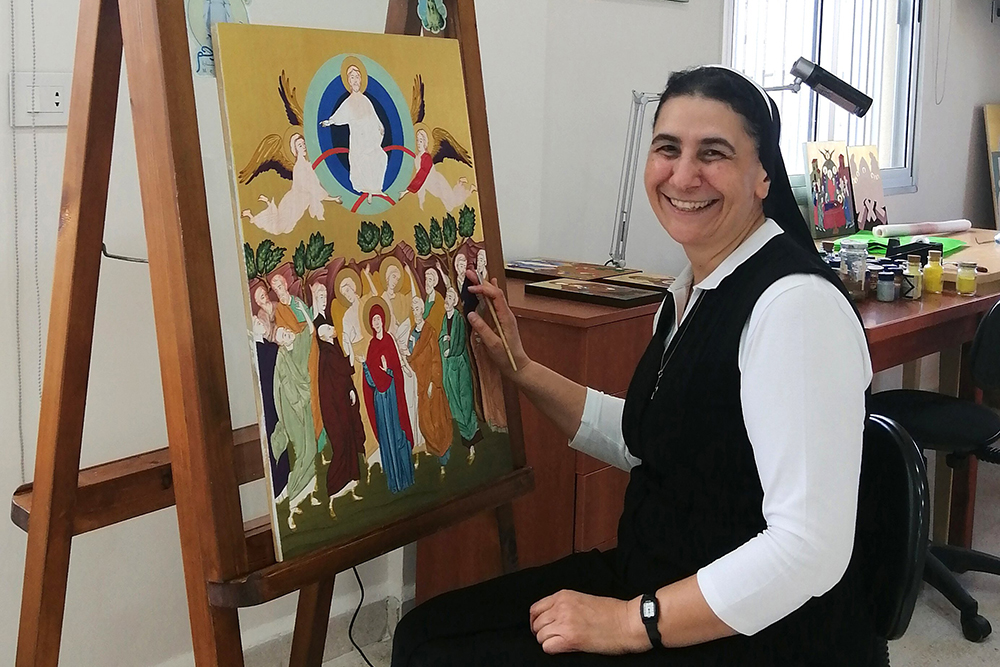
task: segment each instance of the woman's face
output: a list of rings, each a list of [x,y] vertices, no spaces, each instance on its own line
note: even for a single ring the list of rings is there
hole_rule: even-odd
[[[381,315],[375,313],[372,317],[372,326],[373,330],[377,335],[381,336],[383,329],[383,321]]]
[[[687,249],[709,250],[726,247],[747,233],[762,215],[762,200],[767,194],[770,182],[760,162],[754,141],[745,131],[743,118],[722,102],[695,96],[680,96],[665,102],[654,127],[654,135],[645,169],[645,188],[651,205],[660,223],[672,238]]]
[[[352,66],[348,69],[348,79],[352,92],[356,93],[360,91],[362,77],[359,70],[356,67]]]
[[[426,152],[428,141],[427,133],[423,130],[419,130],[416,134],[416,140],[417,152],[420,153]]]

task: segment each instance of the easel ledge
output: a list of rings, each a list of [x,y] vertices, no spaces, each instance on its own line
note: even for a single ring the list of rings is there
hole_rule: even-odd
[[[442,526],[495,507],[532,489],[531,469],[520,468],[502,477],[485,492],[478,491],[457,496],[449,503],[413,518],[399,520],[348,541],[333,543],[308,555],[282,563],[276,562],[270,519],[266,516],[244,522],[248,561],[252,574],[229,581],[208,583],[209,598],[212,605],[222,607],[247,607],[262,604],[287,594],[319,579],[330,578],[350,567],[432,534]],[[169,449],[164,448],[81,470],[78,479],[77,503],[73,526],[73,536],[82,534],[174,506],[175,500]],[[262,479],[264,474],[257,425],[252,425],[233,431],[237,480],[240,485]],[[24,531],[28,530],[33,498],[33,484],[27,484],[17,488],[11,506],[11,520]]]
[[[58,666],[72,537],[176,505],[195,661],[197,667],[243,667],[238,607],[255,605],[300,590],[289,666],[321,666],[336,573],[494,507],[503,569],[517,568],[511,500],[533,488],[533,473],[526,465],[516,391],[505,382],[513,473],[426,511],[282,563],[276,563],[269,518],[243,523],[238,486],[264,476],[257,426],[232,430],[201,153],[184,7],[175,0],[81,0],[48,336],[34,480],[13,495],[11,517],[28,535],[15,667],[54,667]],[[122,55],[127,61],[139,172],[169,447],[80,471],[80,463]],[[503,266],[475,13],[474,0],[446,0],[450,25],[443,36],[458,38],[464,71],[483,225],[491,265]],[[389,0],[386,33],[415,35],[422,32],[414,0]]]

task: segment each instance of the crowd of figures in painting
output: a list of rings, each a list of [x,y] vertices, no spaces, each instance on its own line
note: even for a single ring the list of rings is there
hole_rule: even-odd
[[[441,477],[451,456],[463,456],[471,466],[475,460],[475,444],[482,439],[481,424],[496,432],[507,431],[501,378],[478,338],[471,336],[466,316],[479,302],[469,291],[468,268],[488,281],[486,254],[482,244],[466,237],[450,251],[445,245],[421,257],[404,241],[361,262],[332,257],[332,246],[316,234],[300,246],[291,262],[278,263],[286,252],[267,239],[255,250],[246,246],[253,329],[264,410],[263,420],[269,446],[275,504],[289,500],[288,529],[293,530],[303,501],[317,506],[326,500],[331,516],[336,519],[333,499],[344,496],[358,498],[356,487],[372,466],[381,465],[389,491],[396,495],[413,485],[416,454],[425,452],[438,458]],[[440,229],[432,220],[431,238]],[[453,451],[453,442],[462,445],[461,453]],[[365,242],[363,225],[358,244]],[[417,229],[418,251],[422,236]]]

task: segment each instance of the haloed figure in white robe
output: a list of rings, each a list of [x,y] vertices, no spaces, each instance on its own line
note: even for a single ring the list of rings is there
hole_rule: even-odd
[[[329,119],[321,122],[321,126],[326,127],[333,125],[347,125],[350,131],[349,146],[349,160],[351,185],[356,192],[368,195],[368,202],[374,196],[383,195],[383,183],[387,166],[388,157],[382,146],[385,129],[370,100],[364,95],[362,74],[358,66],[353,64],[348,67],[347,73],[349,96],[335,111]]]

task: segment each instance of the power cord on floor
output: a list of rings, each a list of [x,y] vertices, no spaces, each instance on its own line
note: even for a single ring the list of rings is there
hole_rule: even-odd
[[[358,652],[369,667],[374,667],[374,666],[361,648],[356,642],[353,636],[354,625],[362,607],[364,600],[364,587],[360,576],[357,567],[352,568],[358,584],[360,592],[360,599],[357,607],[352,617],[349,627],[349,639],[351,643]]]

